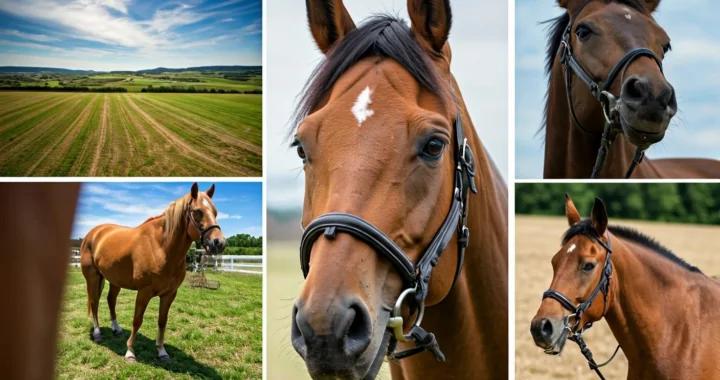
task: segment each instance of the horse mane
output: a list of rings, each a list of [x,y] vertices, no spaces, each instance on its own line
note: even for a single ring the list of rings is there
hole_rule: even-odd
[[[668,259],[672,262],[691,272],[703,274],[700,269],[690,264],[659,243],[657,240],[630,227],[614,225],[609,225],[608,230],[618,237],[635,242]],[[563,236],[562,243],[564,245],[573,237],[579,235],[587,235],[593,237],[598,238],[597,233],[590,219],[585,219],[570,227]]]
[[[551,74],[564,32],[570,21],[570,16],[567,12],[563,10],[563,15],[541,22],[541,24],[547,24],[547,35],[548,39],[546,53],[545,72],[548,78],[548,88],[545,95],[546,105],[543,117],[543,122],[538,132],[542,131],[547,123],[547,115],[549,102],[547,102],[549,94],[549,90],[551,82]],[[642,0],[587,0],[586,3],[593,1],[602,1],[606,4],[613,2],[628,6],[642,13],[646,13],[646,9]],[[574,14],[573,20],[579,15]]]
[[[188,201],[190,195],[188,194],[172,202],[168,207],[163,214],[164,218],[163,233],[163,241],[167,241],[167,239],[172,237],[180,229],[185,227],[185,216],[187,212]]]
[[[445,99],[444,94],[449,93],[448,85],[441,81],[439,76],[426,53],[416,40],[413,32],[404,20],[385,14],[373,15],[364,21],[355,29],[351,31],[336,43],[326,55],[322,62],[317,66],[304,86],[296,109],[293,114],[289,135],[293,134],[299,123],[317,107],[342,75],[351,67],[360,60],[372,56],[389,58],[398,62],[421,85],[436,96]]]
[[[164,216],[166,214],[162,213],[164,214],[155,215],[157,216],[152,216],[150,217],[140,224],[140,226],[141,226],[150,222],[158,219]]]

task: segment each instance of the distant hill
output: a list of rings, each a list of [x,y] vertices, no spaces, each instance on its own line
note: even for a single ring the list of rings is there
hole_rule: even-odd
[[[36,67],[10,66],[0,66],[0,73],[34,73],[47,72],[67,74],[87,75],[90,74],[101,73],[101,72],[90,70],[75,70],[58,68]]]
[[[112,71],[109,73],[118,74],[147,74],[172,73],[188,71],[208,72],[225,71],[237,71],[237,72],[262,70],[262,66],[201,66],[199,67],[177,68],[166,68],[162,67],[135,71]],[[105,73],[105,71],[83,70],[75,70],[59,68],[37,67],[9,66],[0,66],[0,73],[33,73],[48,72],[66,74],[88,75],[90,74]]]

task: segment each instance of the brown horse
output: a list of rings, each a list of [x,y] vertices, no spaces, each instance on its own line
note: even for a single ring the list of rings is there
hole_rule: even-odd
[[[301,249],[301,264],[307,277],[293,308],[291,342],[314,378],[375,378],[386,354],[391,354],[390,369],[394,378],[466,378],[474,373],[498,380],[508,376],[507,231],[507,188],[485,150],[471,121],[456,82],[450,71],[451,51],[447,41],[451,25],[449,0],[409,0],[408,7],[412,26],[390,16],[376,16],[356,27],[341,0],[307,0],[307,15],[311,32],[325,59],[309,80],[298,111],[294,145],[304,164],[306,184],[302,225],[306,229]],[[461,197],[468,213],[459,223],[453,213]],[[413,325],[412,309],[423,308],[422,328]],[[475,178],[469,178],[466,163],[474,153]],[[416,275],[425,279],[433,271],[428,283],[418,281],[416,288],[408,287]],[[462,268],[464,237],[457,229],[470,235]],[[416,345],[401,342],[409,330]],[[414,295],[415,302],[402,303],[402,296]],[[320,220],[332,226],[318,230]]]
[[[205,192],[199,192],[197,183],[193,183],[190,193],[170,204],[163,214],[150,218],[138,227],[132,228],[109,224],[98,225],[88,232],[81,245],[81,268],[87,284],[88,300],[88,310],[92,312],[93,326],[91,334],[95,343],[102,340],[98,318],[98,309],[105,279],[111,284],[107,298],[113,334],[120,336],[123,332],[116,319],[115,308],[117,297],[121,289],[137,290],[132,332],[127,342],[126,361],[135,362],[133,346],[138,331],[142,324],[145,310],[151,298],[160,296],[160,303],[156,344],[159,361],[166,361],[170,359],[164,347],[164,335],[169,309],[185,276],[186,270],[185,257],[193,241],[198,241],[209,251],[220,253],[225,249],[226,242],[216,221],[217,211],[212,201],[214,184]]]
[[[54,364],[57,352],[56,347],[59,318],[69,259],[68,246],[80,185],[76,183],[2,183],[0,187],[0,209],[10,217],[3,219],[0,225],[3,234],[14,247],[3,251],[0,278],[0,324],[5,327],[3,341],[5,347],[0,352],[0,368],[4,379],[50,379],[56,376]]]
[[[561,354],[567,338],[583,346],[582,332],[604,317],[628,360],[629,368],[628,379],[720,379],[720,363],[717,359],[720,348],[720,332],[712,327],[720,321],[720,284],[702,274],[699,269],[688,264],[651,238],[627,227],[609,226],[605,205],[597,198],[590,219],[582,220],[569,195],[566,199],[566,214],[570,228],[564,235],[562,247],[552,259],[554,274],[551,284],[531,325],[531,332],[536,344],[550,354]]]
[[[558,4],[567,11],[552,21],[547,53],[547,71],[549,75],[549,85],[546,108],[544,178],[586,178],[591,177],[601,146],[607,120],[600,102],[608,98],[591,92],[590,83],[606,88],[617,111],[613,129],[608,131],[609,140],[615,139],[607,152],[607,159],[598,174],[603,178],[622,178],[633,163],[637,149],[643,150],[663,139],[672,118],[677,113],[677,102],[674,89],[663,74],[661,61],[670,49],[670,38],[652,17],[661,0],[558,0]],[[633,178],[720,178],[720,161],[705,159],[662,159],[652,160],[645,158],[633,172]],[[569,62],[572,58],[580,67],[573,68]],[[614,70],[618,75],[611,79]]]

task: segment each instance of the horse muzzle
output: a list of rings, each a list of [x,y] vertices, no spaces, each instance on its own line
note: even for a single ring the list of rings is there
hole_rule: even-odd
[[[558,355],[562,353],[570,331],[565,325],[564,319],[548,318],[537,318],[531,322],[531,334],[536,345],[544,350],[546,354],[553,355]]]

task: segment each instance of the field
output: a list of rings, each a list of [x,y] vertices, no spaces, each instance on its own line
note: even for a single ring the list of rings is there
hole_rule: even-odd
[[[269,242],[267,260],[268,258],[267,317],[267,364],[268,379],[310,379],[303,361],[293,348],[290,341],[290,331],[292,306],[301,289],[304,280],[302,274],[299,263],[298,242]],[[378,375],[378,379],[390,379],[389,371],[386,363]]]
[[[262,90],[262,76],[260,72],[251,71],[247,72],[208,72],[184,71],[182,72],[145,73],[105,73],[89,75],[81,75],[54,73],[0,73],[0,89],[4,86],[43,86],[47,83],[47,87],[87,87],[91,88],[108,87],[121,87],[126,88],[128,92],[141,92],[142,88],[163,86],[170,87],[188,87],[192,86],[197,89],[236,90],[240,92]]]
[[[590,371],[585,360],[574,343],[568,342],[562,357],[552,357],[545,355],[541,349],[535,346],[529,331],[530,323],[540,305],[542,293],[549,287],[553,275],[550,260],[559,248],[562,233],[568,228],[566,218],[518,216],[516,222],[516,308],[515,334],[516,354],[515,374],[517,379],[597,379],[595,373]],[[716,245],[720,231],[720,227],[631,221],[619,221],[610,219],[611,224],[628,225],[658,239],[661,243],[691,264],[697,266],[709,276],[720,274],[720,263],[717,259]],[[585,339],[597,362],[603,362],[611,356],[617,344],[607,324],[602,320],[586,333]],[[621,350],[614,361],[601,370],[607,379],[621,379],[627,377],[627,361]]]
[[[111,93],[0,92],[0,175],[7,176],[260,176],[262,172],[262,96],[238,94],[211,95],[207,94]]]
[[[127,340],[131,330],[135,296],[135,291],[121,290],[116,307],[119,325],[124,329],[123,337],[116,337],[110,332],[109,313],[106,300],[109,285],[105,286],[99,312],[103,340],[99,345],[91,341],[89,332],[93,324],[87,314],[85,282],[81,272],[77,269],[70,270],[62,312],[57,358],[57,370],[59,379],[125,379],[129,378],[154,379],[226,378],[239,379],[262,379],[262,278],[257,276],[217,273],[207,274],[210,279],[220,281],[221,287],[217,290],[195,289],[182,285],[170,310],[165,339],[165,347],[171,357],[169,362],[161,364],[156,363],[157,352],[155,345],[159,299],[155,298],[150,302],[134,347],[138,363],[129,364],[124,361]]]

